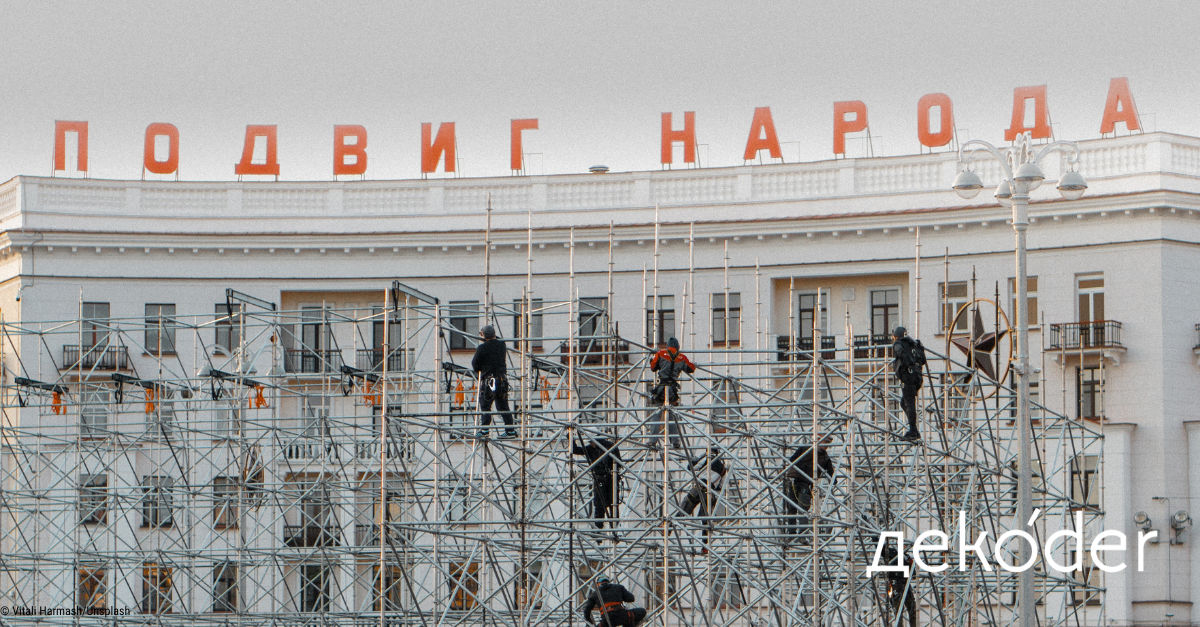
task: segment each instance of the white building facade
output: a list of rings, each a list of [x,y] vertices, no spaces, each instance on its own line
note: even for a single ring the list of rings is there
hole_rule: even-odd
[[[276,304],[280,310],[369,310],[385,306],[383,292],[394,280],[437,297],[464,332],[473,335],[486,302],[508,305],[526,298],[593,303],[629,338],[650,346],[678,336],[685,350],[712,359],[731,346],[770,352],[796,338],[811,351],[814,320],[832,351],[847,348],[847,336],[873,345],[899,325],[937,352],[949,351],[945,329],[959,306],[975,298],[997,300],[1012,317],[1014,262],[1010,212],[987,194],[965,203],[949,189],[958,168],[953,152],[901,157],[666,171],[475,179],[331,182],[162,182],[18,177],[0,186],[0,311],[8,324],[77,319],[219,317],[229,288]],[[1141,511],[1162,540],[1147,547],[1141,573],[1129,553],[1126,570],[1104,577],[1106,621],[1114,625],[1200,624],[1200,559],[1190,521],[1200,506],[1200,276],[1200,138],[1152,133],[1083,142],[1079,169],[1091,186],[1082,200],[1062,201],[1050,184],[1033,193],[1029,239],[1031,362],[1039,366],[1034,399],[1051,411],[1095,424],[1104,434],[1104,453],[1087,472],[1102,473],[1088,499],[1105,513],[1104,526],[1135,538]],[[81,323],[78,340],[37,347],[31,335],[4,350],[5,376],[54,382],[88,342]],[[343,364],[380,344],[361,332],[331,338]],[[160,359],[147,346],[165,340],[147,330],[143,348],[120,354],[144,378]],[[546,317],[540,336],[568,337],[574,316]],[[145,606],[144,590],[114,587],[112,605]],[[169,338],[181,361],[222,343],[214,324],[212,346],[200,349]],[[981,161],[977,168],[987,187],[1000,179],[996,162]],[[471,347],[451,342],[449,359],[465,364]],[[264,531],[249,546],[285,541]],[[333,574],[353,589],[353,566]],[[316,580],[300,571],[293,586],[299,591]],[[1047,180],[1057,179],[1065,163],[1046,165]],[[78,582],[67,576],[60,592],[65,599]],[[346,601],[345,610],[372,608],[370,602]],[[105,550],[121,551],[119,536]]]

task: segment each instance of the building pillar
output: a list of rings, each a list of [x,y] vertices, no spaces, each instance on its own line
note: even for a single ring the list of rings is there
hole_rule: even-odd
[[[1189,500],[1186,507],[1178,508],[1189,512],[1193,522],[1186,532],[1186,544],[1178,547],[1179,555],[1190,565],[1189,582],[1176,584],[1186,594],[1180,594],[1180,598],[1185,598],[1191,602],[1191,615],[1187,620],[1176,616],[1176,621],[1185,620],[1195,625],[1200,615],[1200,551],[1195,550],[1197,539],[1200,535],[1196,530],[1196,520],[1200,518],[1200,421],[1184,421],[1187,437],[1187,466],[1189,470]]]
[[[1132,524],[1131,499],[1132,494],[1131,471],[1133,464],[1131,452],[1131,439],[1136,424],[1105,424],[1102,461],[1103,469],[1101,478],[1103,487],[1104,529],[1121,531],[1128,538],[1136,538],[1137,528]],[[1104,574],[1104,583],[1106,590],[1105,603],[1109,625],[1115,627],[1133,625],[1133,574],[1136,569],[1136,562],[1126,561],[1131,565],[1121,572]]]

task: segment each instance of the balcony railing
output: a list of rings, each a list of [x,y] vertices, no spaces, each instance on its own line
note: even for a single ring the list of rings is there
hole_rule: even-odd
[[[335,350],[286,349],[284,365],[286,373],[317,373],[328,372],[335,373],[339,372],[342,362],[341,351]]]
[[[380,526],[376,524],[356,524],[356,546],[368,547],[379,546],[380,534]],[[411,543],[412,535],[411,529],[405,528],[397,523],[387,523],[386,527],[388,546],[398,546]]]
[[[78,368],[102,370],[124,370],[129,368],[127,347],[121,346],[87,346],[83,347],[81,364],[81,353],[79,345],[65,345],[63,349],[63,369],[71,369]]]
[[[857,335],[852,338],[854,349],[854,357],[857,359],[883,359],[891,357],[891,349],[893,342],[892,338],[887,334],[873,334],[869,335]]]
[[[411,459],[414,445],[412,438],[390,439],[385,450],[385,459]],[[378,460],[380,447],[377,437],[375,440],[355,442],[355,457],[361,461]]]
[[[339,542],[338,538],[339,532],[333,524],[325,525],[309,524],[307,525],[284,525],[284,545],[293,548],[304,548],[338,546]]]
[[[1050,350],[1065,350],[1063,351],[1098,348],[1124,348],[1121,342],[1121,332],[1122,324],[1116,321],[1108,320],[1086,322],[1057,324],[1050,324]]]
[[[285,459],[294,460],[303,460],[307,459],[316,460],[340,460],[339,445],[326,438],[303,438],[284,445],[283,449]]]
[[[814,343],[813,338],[797,338],[797,350],[790,350],[791,337],[787,336],[778,336],[777,341],[777,361],[807,361],[813,359]],[[835,359],[836,337],[831,335],[822,335],[821,340],[821,359]]]
[[[357,349],[356,354],[356,369],[372,372],[379,372],[383,371],[384,351],[380,349]],[[387,371],[396,372],[411,369],[413,365],[413,349],[394,349],[387,359]]]

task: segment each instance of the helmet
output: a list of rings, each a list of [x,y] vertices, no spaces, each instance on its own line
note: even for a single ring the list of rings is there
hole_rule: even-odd
[[[480,329],[480,334],[486,339],[492,339],[496,337],[495,328],[491,325],[486,325]]]
[[[597,577],[597,583],[607,583],[611,582],[610,578],[606,575],[602,574]]]
[[[902,337],[906,335],[907,331],[903,326],[897,326],[892,333],[893,337]]]
[[[674,337],[670,337],[667,342],[668,347],[678,350],[680,349],[680,345],[678,340]]]

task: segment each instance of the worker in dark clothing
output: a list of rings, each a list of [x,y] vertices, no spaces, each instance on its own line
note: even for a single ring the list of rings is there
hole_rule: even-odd
[[[921,439],[917,425],[916,400],[923,381],[923,368],[925,364],[924,349],[920,342],[907,336],[905,327],[897,327],[893,332],[893,369],[902,386],[901,406],[908,420],[908,431],[899,437],[904,440],[915,441]]]
[[[665,400],[669,400],[670,406],[678,406],[680,401],[678,379],[682,374],[695,372],[696,368],[688,358],[680,352],[680,344],[676,338],[672,337],[668,340],[668,348],[659,351],[651,358],[650,367],[656,374],[657,380],[652,390],[652,405],[662,406]]]
[[[833,478],[835,472],[833,462],[824,446],[831,438],[827,436],[816,445],[816,471],[814,476],[812,446],[800,446],[793,452],[783,474],[785,525],[786,534],[796,535],[811,521],[805,516],[800,512],[812,512],[812,491],[815,480],[822,477]]]
[[[656,381],[651,391],[651,405],[662,408],[659,421],[651,424],[651,433],[656,435],[662,433],[665,424],[669,422],[670,446],[677,449],[684,448],[678,423],[663,404],[669,402],[670,407],[678,406],[680,401],[679,386],[679,378],[683,373],[692,374],[696,368],[688,358],[680,352],[680,344],[676,338],[672,337],[668,339],[668,347],[657,352],[651,359],[650,368],[656,375]]]
[[[646,609],[640,608],[626,609],[622,602],[632,602],[636,599],[623,585],[613,583],[606,575],[598,575],[596,582],[596,587],[591,590],[582,610],[585,621],[590,625],[597,625],[592,616],[592,612],[596,609],[600,609],[599,627],[633,627],[639,624],[646,616]]]
[[[690,468],[695,478],[693,486],[680,506],[689,516],[700,506],[699,516],[703,517],[712,516],[716,507],[727,471],[728,470],[719,452],[711,447],[705,455],[691,464]],[[711,522],[706,522],[704,532],[704,541],[707,545],[711,530]],[[703,553],[707,553],[707,546],[704,546]]]
[[[897,562],[897,551],[889,544],[883,548],[881,555],[884,565],[897,566],[901,565],[907,568],[908,572],[887,571],[886,575],[887,583],[887,597],[894,611],[899,613],[903,610],[907,612],[908,616],[909,627],[917,627],[917,607],[915,591],[915,580],[910,578],[913,566],[912,560],[906,550],[902,564]]]
[[[508,391],[506,356],[506,346],[503,340],[497,339],[494,327],[488,324],[479,331],[484,341],[478,345],[472,360],[472,368],[479,378],[481,390],[480,397],[481,425],[485,427],[491,425],[491,411],[493,403],[500,412],[506,425],[505,437],[513,438],[517,436],[517,431],[513,428],[514,420],[508,400]],[[481,439],[487,437],[487,429],[481,429],[478,434]]]
[[[610,527],[615,527],[619,514],[617,498],[619,487],[619,474],[616,466],[621,460],[618,447],[611,439],[601,437],[594,440],[583,446],[572,443],[572,454],[585,456],[589,463],[593,479],[593,499],[591,516],[597,528],[603,528],[605,518],[610,519]]]

